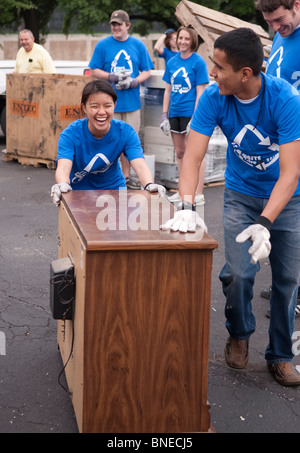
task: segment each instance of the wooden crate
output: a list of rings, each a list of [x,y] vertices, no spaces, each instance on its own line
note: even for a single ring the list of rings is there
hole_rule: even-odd
[[[240,27],[245,27],[250,28],[259,35],[263,46],[269,46],[272,42],[270,39],[269,35],[262,27],[239,19],[233,16],[219,12],[215,10],[194,3],[186,0],[182,0],[177,6],[175,14],[180,23],[185,26],[192,26],[203,40],[205,49],[208,55],[212,56],[214,42],[216,38],[224,33]],[[267,57],[267,48],[265,54]]]
[[[7,74],[6,93],[7,115],[6,150],[4,156],[5,160],[16,160],[23,164],[34,165],[38,166],[44,163],[49,168],[54,168],[57,152],[57,144],[60,133],[73,121],[81,117],[80,103],[82,91],[86,83],[92,79],[91,77],[56,74],[13,74]]]

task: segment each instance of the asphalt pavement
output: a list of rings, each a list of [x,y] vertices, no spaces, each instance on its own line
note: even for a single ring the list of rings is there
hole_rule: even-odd
[[[71,397],[58,383],[58,376],[62,368],[62,364],[56,338],[57,323],[52,317],[49,304],[50,282],[50,262],[57,258],[58,234],[58,210],[51,201],[50,188],[54,181],[54,171],[43,167],[24,166],[15,161],[7,162],[3,160],[1,150],[5,148],[5,140],[0,136],[0,270],[0,433],[78,433]],[[224,298],[218,276],[224,262],[224,255],[222,231],[222,207],[224,186],[220,184],[205,187],[204,192],[206,202],[204,210],[205,221],[211,236],[218,241],[219,247],[214,251],[212,277],[208,398],[210,404],[211,423],[217,433],[299,433],[300,401],[300,388],[286,388],[275,382],[265,366],[264,351],[268,342],[268,320],[265,315],[268,308],[268,300],[260,298],[260,291],[270,285],[270,268],[267,260],[263,261],[255,283],[253,304],[257,327],[250,341],[250,360],[246,370],[232,370],[226,365],[223,352],[227,334],[224,324]],[[295,320],[295,346],[300,337],[300,319]],[[294,365],[300,366],[300,355],[296,354]]]

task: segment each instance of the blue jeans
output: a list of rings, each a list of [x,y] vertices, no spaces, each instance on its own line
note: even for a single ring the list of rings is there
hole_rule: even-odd
[[[255,317],[252,311],[253,286],[256,274],[260,268],[259,262],[255,265],[251,264],[248,250],[251,245],[250,241],[241,244],[236,242],[236,236],[255,221],[269,200],[250,196],[225,188],[224,197],[224,213],[223,217],[225,253],[226,263],[220,274],[224,294],[226,298],[225,312],[227,329],[231,337],[240,340],[248,339],[256,328]],[[271,250],[269,258],[272,274],[272,292],[270,302],[271,315],[269,329],[269,342],[265,354],[266,359],[270,364],[282,361],[290,362],[293,358],[292,347],[292,337],[294,326],[295,311],[300,272],[300,196],[294,196],[274,222],[271,229]]]

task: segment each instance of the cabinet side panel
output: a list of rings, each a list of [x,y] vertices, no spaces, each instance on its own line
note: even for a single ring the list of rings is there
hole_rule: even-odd
[[[84,350],[85,387],[83,432],[131,432],[166,433],[207,431],[209,427],[209,416],[207,402],[208,347],[209,337],[210,281],[212,261],[212,252],[203,250],[181,250],[91,252],[87,253],[87,269]]]

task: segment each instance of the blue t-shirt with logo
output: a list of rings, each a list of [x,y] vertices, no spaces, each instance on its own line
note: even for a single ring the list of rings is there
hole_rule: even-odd
[[[164,47],[163,53],[158,55],[159,58],[163,58],[165,59],[165,63],[167,64],[169,60],[178,54],[178,51],[172,51],[171,49],[165,48]]]
[[[217,83],[213,84],[206,89],[200,98],[191,123],[191,128],[204,135],[211,136],[215,127],[219,126],[228,140],[227,163],[225,174],[225,186],[231,189],[249,195],[268,199],[279,176],[279,145],[291,142],[300,138],[300,95],[287,81],[273,77],[261,75],[265,84],[265,94],[261,105],[263,87],[258,96],[251,103],[242,103],[235,97],[235,102],[239,117],[237,117],[233,96],[220,95]],[[295,195],[300,193],[300,185],[299,183]],[[253,128],[259,115],[259,119],[256,129]]]
[[[165,72],[163,76],[164,81],[171,85],[171,94],[169,112],[169,117],[191,117],[194,111],[197,94],[196,87],[209,82],[209,77],[206,64],[203,58],[194,52],[190,57],[183,59],[179,53],[169,61],[166,66]]]
[[[300,25],[292,34],[286,37],[281,37],[277,31],[273,41],[270,55],[267,62],[266,69],[266,74],[285,79],[297,89],[300,91],[300,60],[299,56],[300,46]]]
[[[100,139],[94,137],[88,129],[88,119],[84,118],[73,122],[61,133],[58,142],[58,152],[57,159],[64,158],[71,160],[73,164],[70,176],[71,186],[73,190],[88,190],[92,189],[99,190],[118,190],[119,188],[126,187],[126,182],[119,163],[119,157],[123,153],[129,161],[138,158],[144,158],[143,152],[139,138],[136,132],[130,125],[122,121],[116,120],[112,120],[110,130],[105,136]]]
[[[129,36],[126,41],[118,41],[112,35],[99,41],[96,45],[90,62],[89,67],[93,69],[101,69],[109,73],[114,73],[124,69],[131,72],[131,77],[136,78],[140,72],[151,70],[154,66],[144,43],[136,38]],[[141,109],[140,94],[140,87],[123,90],[116,89],[116,85],[112,84],[116,91],[118,97],[115,112],[127,112]]]

